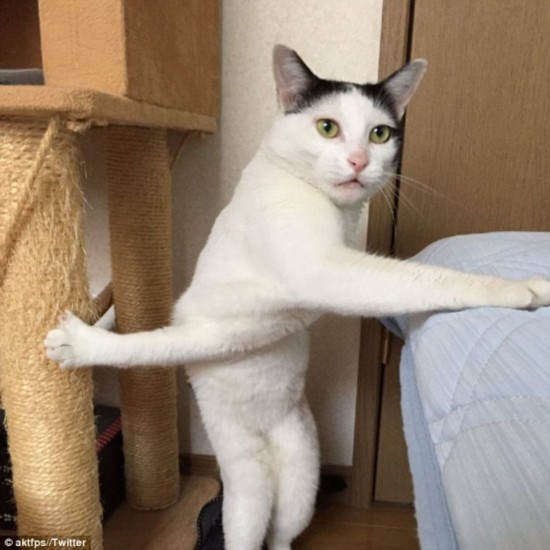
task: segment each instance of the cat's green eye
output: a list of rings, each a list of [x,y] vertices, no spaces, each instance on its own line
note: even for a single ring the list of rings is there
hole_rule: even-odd
[[[392,135],[392,130],[389,126],[385,125],[380,125],[372,129],[369,135],[369,138],[372,143],[378,144],[382,144],[388,142]]]
[[[321,136],[330,139],[335,138],[339,133],[340,129],[338,124],[334,120],[328,119],[321,119],[317,121],[316,126],[318,131]]]

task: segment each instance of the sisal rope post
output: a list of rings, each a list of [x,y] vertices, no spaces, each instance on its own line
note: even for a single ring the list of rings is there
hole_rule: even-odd
[[[88,321],[92,321],[95,315],[88,291],[81,224],[82,202],[79,155],[72,134],[57,117],[50,121],[2,116],[0,124],[0,377],[13,475],[13,487],[17,508],[19,533],[36,536],[90,536],[93,550],[102,549],[101,507],[99,501],[98,473],[93,410],[93,388],[90,370],[65,372],[44,356],[43,340],[48,330],[55,326],[59,312],[69,308]]]
[[[170,323],[173,303],[171,239],[171,179],[165,130],[130,127],[108,127],[107,165],[114,299],[118,331],[123,333],[154,329]],[[176,502],[179,494],[179,479],[176,389],[176,374],[174,368],[140,368],[120,372],[121,405],[124,445],[127,499],[133,508],[145,510],[166,508]]]

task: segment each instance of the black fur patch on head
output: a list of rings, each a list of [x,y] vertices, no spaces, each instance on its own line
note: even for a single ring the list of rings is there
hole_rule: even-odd
[[[312,106],[325,97],[328,96],[340,93],[348,93],[350,90],[350,84],[345,82],[321,79],[316,77],[314,77],[306,90],[300,94],[300,96],[291,109],[285,111],[285,114],[296,114]]]
[[[392,119],[396,127],[401,126],[394,100],[387,91],[383,83],[373,84],[355,85],[360,90],[362,94],[369,98],[373,101],[374,106],[386,112]]]
[[[354,89],[359,91],[366,97],[370,98],[375,106],[385,111],[392,119],[396,128],[401,126],[393,100],[382,83],[376,84],[359,84],[340,81],[327,80],[314,77],[308,87],[300,96],[292,108],[285,111],[286,115],[299,113],[312,106],[327,96],[343,93],[349,93]]]

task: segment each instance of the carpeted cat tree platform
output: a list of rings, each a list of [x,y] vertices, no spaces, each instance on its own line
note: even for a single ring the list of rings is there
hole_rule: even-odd
[[[0,86],[0,387],[6,418],[20,534],[39,536],[90,536],[93,550],[103,548],[92,401],[93,393],[91,370],[64,372],[44,357],[42,339],[64,309],[70,309],[91,323],[101,313],[88,292],[82,230],[82,163],[78,147],[78,135],[93,126],[104,126],[108,184],[113,277],[112,284],[118,331],[124,332],[153,329],[169,322],[172,304],[171,259],[171,183],[166,130],[214,132],[218,93],[219,6],[217,0],[89,0],[85,2],[4,0],[0,5],[0,69],[44,68],[45,85]],[[176,523],[195,525],[196,513],[219,489],[214,480],[191,480],[191,495],[179,490],[175,370],[146,368],[122,372],[120,383],[128,505],[138,510],[159,510],[185,500],[185,520]],[[177,534],[182,548],[192,546],[193,532]],[[131,525],[127,509],[121,522]],[[130,546],[139,550],[139,540]]]

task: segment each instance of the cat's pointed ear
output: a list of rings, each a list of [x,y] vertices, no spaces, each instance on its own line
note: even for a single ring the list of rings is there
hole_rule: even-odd
[[[279,102],[285,111],[291,110],[310,86],[317,78],[302,60],[295,51],[283,45],[275,45],[273,52],[273,69]]]
[[[399,118],[401,119],[408,104],[421,81],[424,74],[427,68],[427,62],[423,59],[418,59],[409,63],[391,75],[381,82],[385,89],[392,99]]]

